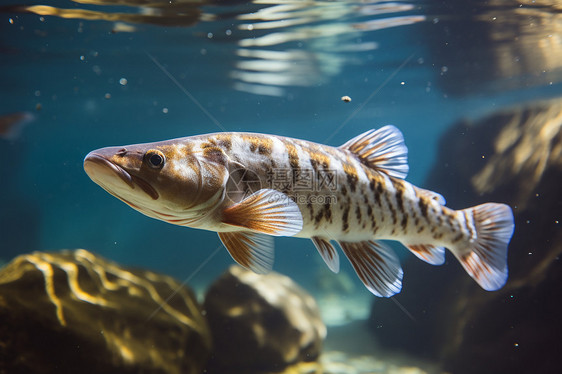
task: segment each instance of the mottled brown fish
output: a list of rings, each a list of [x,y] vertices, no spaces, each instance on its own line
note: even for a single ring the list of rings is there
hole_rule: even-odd
[[[400,291],[403,273],[397,257],[391,249],[378,240],[395,240],[400,242],[419,258],[434,265],[445,263],[444,248],[448,248],[472,277],[486,290],[496,290],[503,286],[507,278],[507,248],[514,229],[512,210],[507,205],[491,203],[456,211],[445,207],[442,195],[416,187],[404,180],[408,171],[407,150],[401,132],[392,125],[361,134],[338,148],[311,142],[272,135],[245,133],[221,133],[189,137],[159,142],[95,150],[86,156],[83,167],[90,178],[108,192],[147,216],[178,225],[215,231],[231,255],[240,265],[260,273],[268,271],[273,263],[273,236],[291,236],[311,239],[329,268],[335,272],[339,272],[339,256],[331,241],[336,241],[352,264],[362,282],[374,295],[388,297]]]

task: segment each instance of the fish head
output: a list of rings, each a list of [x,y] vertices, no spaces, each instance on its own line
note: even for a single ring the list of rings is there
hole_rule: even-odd
[[[229,175],[225,166],[226,161],[220,151],[206,152],[190,144],[190,140],[161,142],[141,144],[121,147],[108,147],[92,151],[84,159],[84,169],[90,178],[109,193],[145,215],[178,224],[179,220],[194,217],[194,213],[209,209],[224,198],[224,189]],[[186,224],[185,220],[180,224]]]

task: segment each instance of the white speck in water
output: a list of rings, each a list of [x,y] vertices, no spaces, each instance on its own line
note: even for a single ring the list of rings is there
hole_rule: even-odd
[[[162,111],[165,115],[166,114],[168,113],[168,108],[163,108]]]
[[[104,95],[105,99],[110,99],[111,98],[111,94],[109,93],[107,93]]]
[[[514,343],[514,347],[519,347],[519,344],[518,343]]]
[[[441,73],[446,73],[448,71],[448,67],[446,66],[442,66],[441,69]]]
[[[78,58],[82,61],[86,60],[84,59],[86,58],[82,55]]]
[[[255,28],[254,27],[252,24],[248,24],[247,26],[247,30],[250,31],[251,31]]]
[[[119,81],[119,83],[123,86],[127,85],[128,82],[126,78],[121,78]]]
[[[232,32],[230,29],[227,29],[225,32],[226,35],[229,36],[233,33]]]
[[[208,38],[211,39],[213,38],[213,33],[209,32],[207,35]]]
[[[530,220],[527,220],[526,223],[529,224],[530,222]]]
[[[40,90],[36,90],[34,93],[35,96],[38,97],[41,95],[41,91]]]
[[[433,21],[434,24],[437,24],[439,22],[439,18],[434,18]]]
[[[533,253],[532,252],[528,252],[528,255],[532,255]]]
[[[403,81],[399,84],[404,85],[405,85],[405,82]]]
[[[419,64],[423,64],[424,63],[424,59],[421,57],[417,59],[417,61]]]

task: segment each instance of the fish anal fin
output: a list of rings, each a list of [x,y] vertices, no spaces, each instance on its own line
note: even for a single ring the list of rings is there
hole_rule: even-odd
[[[476,240],[467,248],[458,248],[453,251],[471,277],[476,280],[483,289],[493,291],[502,287],[507,280],[508,273],[507,262],[507,249],[514,230],[514,220],[511,208],[505,204],[487,203],[463,210],[468,217],[472,216],[476,230]]]
[[[340,246],[351,263],[360,279],[369,290],[378,297],[389,297],[401,291],[403,272],[398,259],[393,250],[389,247],[379,242],[371,241],[364,241],[362,242],[339,242]]]
[[[407,176],[409,169],[407,157],[408,151],[402,134],[398,128],[389,125],[376,130],[370,130],[350,140],[339,148],[348,150],[354,154],[360,159],[362,163],[371,168],[397,178],[403,179]]]
[[[233,259],[240,265],[259,274],[263,274],[269,272],[272,267],[274,259],[274,251],[273,238],[270,236],[253,232],[239,231],[241,232],[218,232],[219,237]]]
[[[442,265],[445,261],[445,250],[443,247],[439,247],[431,245],[421,245],[405,245],[412,253],[422,260],[430,264],[435,265]]]
[[[312,237],[311,239],[326,264],[333,273],[338,273],[340,268],[340,263],[339,256],[336,250],[329,240],[319,237]]]
[[[225,209],[222,213],[222,222],[229,225],[245,228],[254,231],[275,236],[291,236],[296,234],[302,230],[303,222],[302,216],[297,204],[287,195],[272,189],[262,189],[257,191],[240,202],[233,205]]]

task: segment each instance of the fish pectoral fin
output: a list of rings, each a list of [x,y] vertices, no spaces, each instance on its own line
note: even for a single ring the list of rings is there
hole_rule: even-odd
[[[431,245],[405,245],[410,251],[420,259],[430,264],[435,265],[442,265],[445,261],[445,248]]]
[[[446,201],[444,197],[440,194],[436,192],[429,190],[424,189],[417,187],[416,186],[416,191],[418,195],[424,196],[436,201],[441,205],[446,205]]]
[[[298,205],[287,195],[272,189],[261,189],[239,202],[225,209],[222,214],[222,222],[229,225],[246,228],[253,231],[275,236],[293,236],[302,230],[303,224],[303,219]]]
[[[407,176],[409,169],[407,157],[408,152],[402,133],[396,127],[388,125],[376,130],[370,130],[350,140],[338,148],[351,151],[360,159],[362,163],[371,168],[397,178],[403,179]]]
[[[274,257],[274,244],[271,236],[248,231],[241,231],[239,232],[218,232],[219,237],[233,259],[240,265],[259,274],[263,274],[269,272],[272,268]]]
[[[371,241],[365,241],[363,242],[339,242],[340,246],[351,263],[360,279],[369,290],[378,297],[389,297],[401,291],[403,272],[398,259],[396,255],[391,248],[379,242]]]
[[[340,268],[340,263],[339,256],[336,250],[329,240],[323,238],[317,237],[312,237],[311,239],[326,264],[333,273],[338,273]]]

